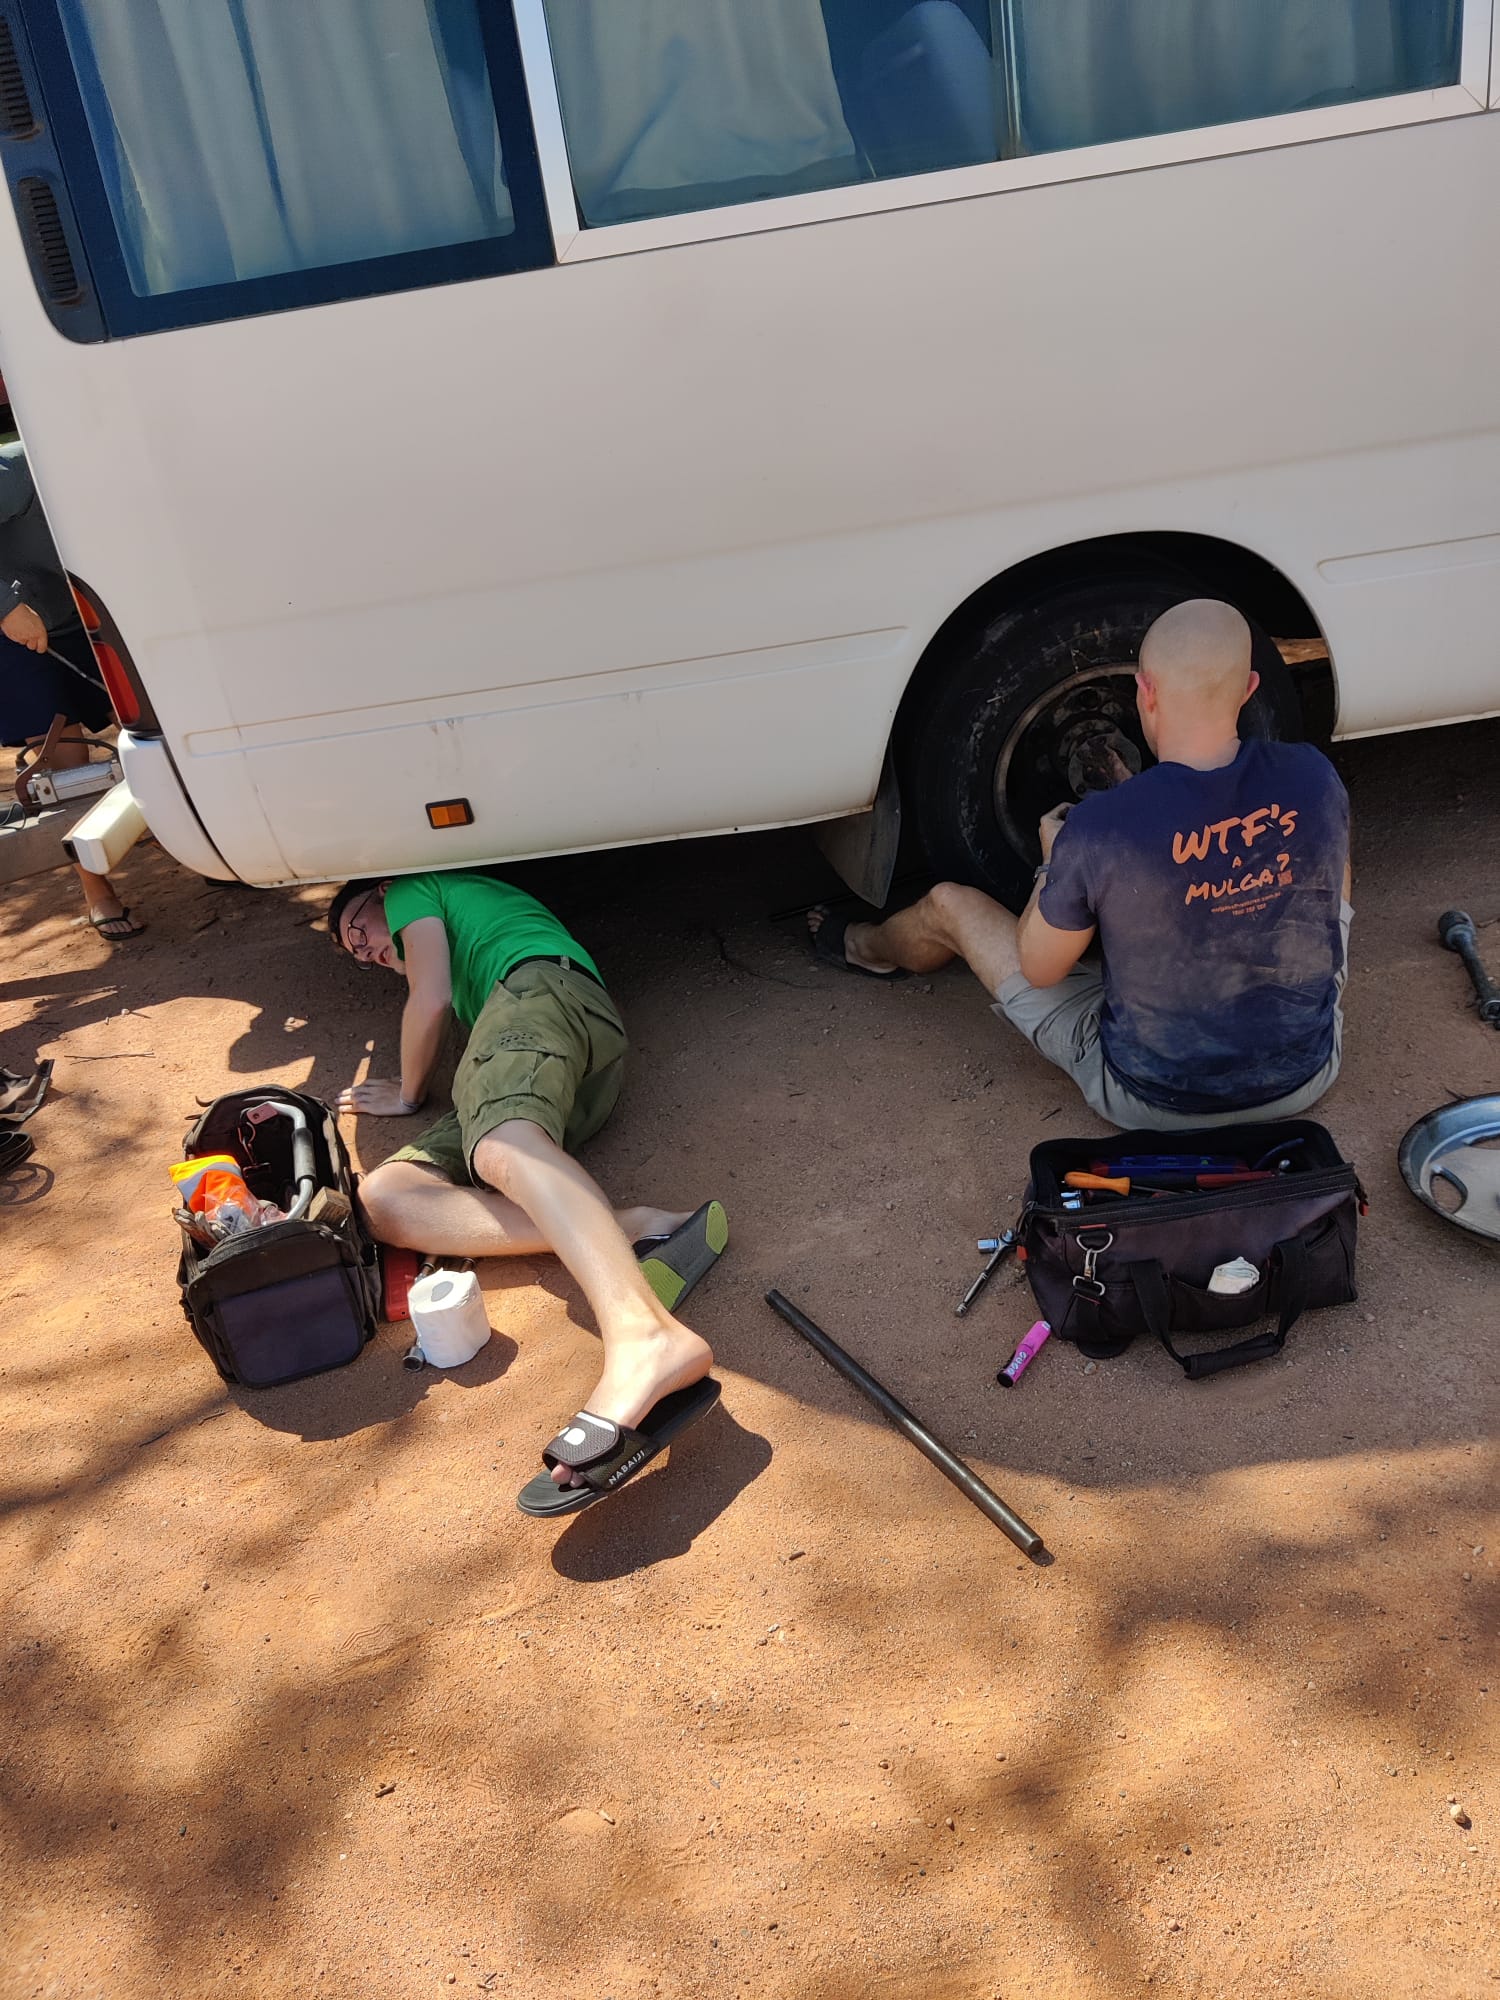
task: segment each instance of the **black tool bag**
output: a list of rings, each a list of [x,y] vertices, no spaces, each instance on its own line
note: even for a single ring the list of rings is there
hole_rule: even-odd
[[[1118,1356],[1138,1334],[1153,1333],[1192,1381],[1276,1354],[1302,1310],[1354,1300],[1357,1219],[1365,1207],[1364,1191],[1327,1130],[1311,1120],[1174,1132],[1127,1132],[1105,1138],[1051,1140],[1036,1147],[1018,1236],[1032,1290],[1053,1332],[1096,1360]],[[1211,1189],[1184,1188],[1157,1194],[1142,1191],[1138,1172],[1126,1197],[1092,1190],[1068,1206],[1064,1175],[1098,1169],[1119,1178],[1121,1161],[1162,1156],[1233,1156],[1250,1168],[1277,1169],[1270,1179]],[[1184,1355],[1175,1337],[1234,1331],[1274,1314],[1277,1327],[1225,1346]],[[1215,1268],[1239,1257],[1256,1267],[1258,1279],[1248,1291],[1228,1295],[1207,1289]]]
[[[185,1159],[224,1153],[235,1158],[253,1195],[286,1209],[289,1217],[207,1249],[185,1236],[178,1274],[184,1311],[195,1334],[228,1382],[265,1388],[355,1360],[376,1330],[379,1296],[377,1252],[360,1215],[350,1163],[331,1112],[319,1099],[271,1085],[216,1098],[185,1137]],[[247,1115],[265,1104],[300,1112],[302,1126],[284,1115]],[[312,1214],[291,1219],[292,1210],[311,1206]]]

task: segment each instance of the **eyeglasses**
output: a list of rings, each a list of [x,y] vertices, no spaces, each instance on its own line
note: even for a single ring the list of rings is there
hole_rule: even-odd
[[[350,921],[345,924],[345,940],[350,955],[361,969],[368,969],[374,962],[373,957],[367,955],[371,950],[368,932],[362,925]],[[362,914],[368,906],[374,891],[364,897],[359,907]]]

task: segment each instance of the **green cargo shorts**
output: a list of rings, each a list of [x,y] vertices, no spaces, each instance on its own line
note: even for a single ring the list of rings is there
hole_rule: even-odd
[[[473,1184],[472,1157],[479,1140],[508,1120],[526,1120],[539,1126],[571,1153],[601,1129],[619,1099],[627,1042],[618,1010],[604,988],[581,970],[537,959],[520,966],[494,988],[475,1022],[452,1083],[453,1110],[391,1158],[431,1166],[457,1185]]]

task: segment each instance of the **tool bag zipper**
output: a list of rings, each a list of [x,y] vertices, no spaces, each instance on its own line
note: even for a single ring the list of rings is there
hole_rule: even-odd
[[[1210,1191],[1183,1190],[1173,1200],[1192,1204],[1174,1212],[1199,1217],[1285,1199],[1290,1188],[1309,1195],[1354,1191],[1364,1211],[1369,1202],[1351,1166],[1345,1165],[1227,1189]],[[1112,1228],[1115,1223],[1147,1218],[1168,1219],[1160,1199],[1128,1197],[1108,1204],[1095,1211],[1070,1209],[1042,1202],[1033,1196],[1026,1201],[1017,1234],[1023,1240],[1024,1223],[1033,1216],[1076,1229]]]

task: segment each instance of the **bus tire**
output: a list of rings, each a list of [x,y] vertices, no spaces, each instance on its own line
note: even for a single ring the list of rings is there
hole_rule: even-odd
[[[959,646],[911,736],[904,766],[903,801],[933,875],[983,888],[1015,912],[1025,906],[1040,856],[1036,822],[1052,805],[1083,796],[1090,760],[1113,752],[1128,764],[1150,763],[1135,713],[1133,672],[1143,634],[1162,611],[1198,593],[1193,577],[1163,567],[1088,581],[1003,607]],[[1262,683],[1241,714],[1240,736],[1300,741],[1303,721],[1294,682],[1269,635],[1251,618],[1254,663]]]

